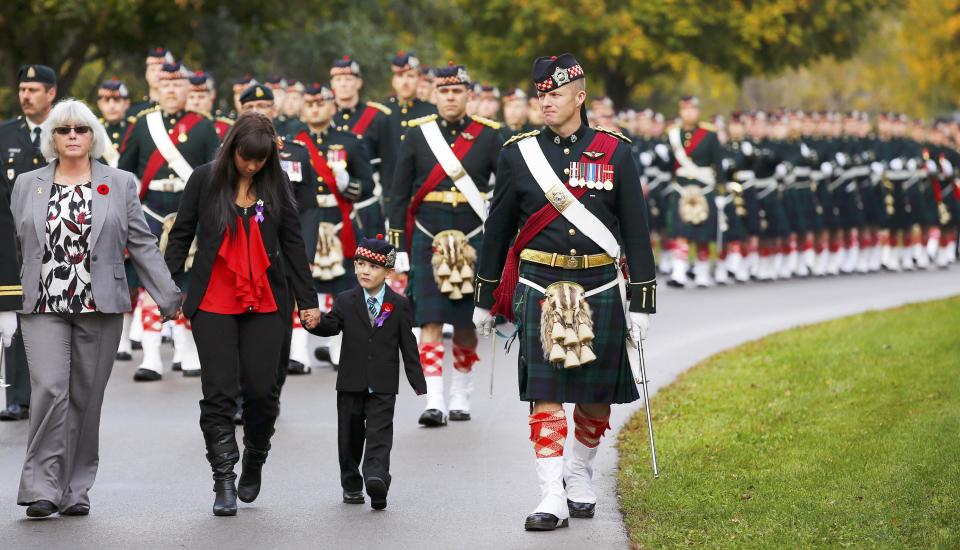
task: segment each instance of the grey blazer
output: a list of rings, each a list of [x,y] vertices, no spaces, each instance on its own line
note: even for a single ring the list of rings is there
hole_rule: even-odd
[[[169,272],[157,245],[157,239],[151,232],[146,222],[139,199],[137,182],[132,174],[92,160],[92,211],[93,223],[90,242],[91,260],[91,281],[94,301],[99,312],[108,313],[130,312],[131,308],[130,297],[124,265],[124,249],[128,250],[136,271],[149,294],[157,303],[163,315],[174,314],[180,305],[180,293]],[[40,285],[42,256],[46,243],[45,226],[51,187],[58,162],[56,160],[47,166],[18,175],[14,185],[11,204],[22,256],[21,279],[24,297],[22,313],[32,313],[37,302]],[[105,195],[97,191],[101,184],[110,188]]]

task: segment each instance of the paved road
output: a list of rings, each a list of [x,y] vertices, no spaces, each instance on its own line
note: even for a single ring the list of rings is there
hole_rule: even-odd
[[[252,505],[242,505],[237,518],[214,518],[210,511],[214,494],[198,425],[199,381],[170,375],[162,383],[134,384],[131,380],[133,363],[118,363],[108,389],[103,415],[100,473],[92,495],[92,514],[88,517],[29,521],[14,503],[26,434],[26,423],[0,423],[0,538],[3,548],[195,548],[228,547],[262,548],[500,548],[624,548],[628,545],[614,491],[616,452],[608,435],[597,458],[599,508],[594,520],[574,520],[570,528],[556,533],[525,533],[521,522],[539,500],[531,447],[527,440],[526,405],[516,400],[515,353],[497,352],[495,396],[488,397],[491,347],[482,343],[473,421],[430,430],[415,425],[423,403],[405,386],[398,400],[392,470],[394,480],[387,512],[341,504],[336,452],[335,373],[328,368],[288,381],[261,497]],[[698,361],[718,351],[777,330],[863,311],[960,294],[960,268],[949,271],[859,276],[750,285],[716,289],[676,291],[663,285],[646,350],[654,387],[661,387]],[[639,405],[616,407],[612,423],[617,429]],[[669,476],[670,449],[661,449],[663,474]]]

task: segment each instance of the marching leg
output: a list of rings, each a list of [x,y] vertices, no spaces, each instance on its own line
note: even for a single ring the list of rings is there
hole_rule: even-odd
[[[668,281],[669,286],[681,288],[685,287],[688,279],[687,272],[689,265],[689,245],[687,241],[683,239],[676,239],[673,244],[672,257],[672,272]]]
[[[184,377],[199,377],[201,366],[197,349],[189,319],[183,317],[176,321],[175,329],[175,335],[178,331],[181,333],[180,342],[182,346],[181,357],[181,364]]]
[[[161,346],[161,338],[162,318],[157,304],[148,297],[144,295],[141,312],[143,332],[141,338],[143,353],[143,361],[134,374],[134,381],[155,381],[161,379],[163,368],[160,350]]]
[[[309,349],[309,333],[304,329],[300,320],[298,312],[293,312],[291,347],[287,370],[287,374],[294,375],[309,374],[311,371]]]
[[[423,426],[433,427],[445,425],[447,420],[447,409],[444,394],[442,367],[444,355],[444,347],[442,342],[435,343],[421,343],[419,347],[421,364],[427,385],[427,403],[426,408],[420,417],[419,422]]]
[[[530,431],[536,457],[536,466],[541,492],[541,501],[532,513],[526,518],[525,530],[548,531],[561,527],[567,527],[569,523],[569,512],[566,492],[563,485],[563,448],[568,432],[568,427],[563,408],[553,411],[536,413],[529,416]]]
[[[473,366],[480,360],[476,352],[476,344],[472,347],[464,346],[454,342],[453,347],[454,369],[451,373],[451,384],[449,405],[450,409],[449,417],[451,421],[463,421],[470,420],[470,396],[473,390]]]
[[[592,486],[593,462],[596,456],[600,440],[609,427],[609,409],[604,417],[594,417],[587,414],[579,404],[574,410],[575,437],[565,458],[564,471],[564,479],[566,487],[568,508],[572,517],[579,518],[590,518],[594,517],[597,498]]]
[[[132,359],[132,345],[130,339],[131,326],[133,321],[133,313],[125,313],[123,316],[121,336],[116,356],[116,361],[128,361]]]

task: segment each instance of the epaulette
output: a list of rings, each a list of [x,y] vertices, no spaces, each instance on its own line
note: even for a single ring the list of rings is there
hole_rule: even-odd
[[[132,115],[128,117],[127,118],[127,122],[130,124],[136,123],[137,117]]]
[[[368,101],[366,105],[371,106],[379,110],[388,116],[392,114],[392,110],[388,107],[380,103],[372,101]]]
[[[232,126],[235,122],[234,120],[228,117],[222,116],[216,116],[216,121],[222,122]]]
[[[503,145],[504,148],[510,145],[519,141],[527,138],[536,136],[540,134],[540,130],[533,130],[531,131],[517,134],[509,138]]]
[[[715,127],[712,123],[706,122],[699,122],[699,127],[700,127],[712,132],[716,132],[717,131],[716,126]]]
[[[498,122],[478,115],[471,115],[471,119],[476,122],[480,123],[496,130],[500,129],[502,125]]]
[[[141,118],[152,112],[160,110],[160,106],[159,105],[155,105],[155,106],[145,109],[141,111],[137,114],[137,118]]]
[[[407,126],[408,128],[417,126],[436,120],[439,116],[436,114],[432,114],[422,117],[421,117],[408,121]]]
[[[606,129],[600,126],[593,127],[597,131],[611,135],[615,137],[628,144],[632,143],[632,141],[620,132]]]
[[[308,146],[303,141],[293,138],[289,140],[292,143],[300,146],[305,148]],[[285,140],[288,138],[284,137],[283,139]]]

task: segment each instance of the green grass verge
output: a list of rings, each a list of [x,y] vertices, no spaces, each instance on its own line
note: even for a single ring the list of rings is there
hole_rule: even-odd
[[[740,548],[851,547],[860,548],[960,548],[960,299],[956,298],[860,315],[783,332],[719,354],[696,366],[652,399],[661,477],[652,479],[645,416],[637,414],[619,435],[620,456],[619,494],[631,542],[637,548],[687,547]]]

